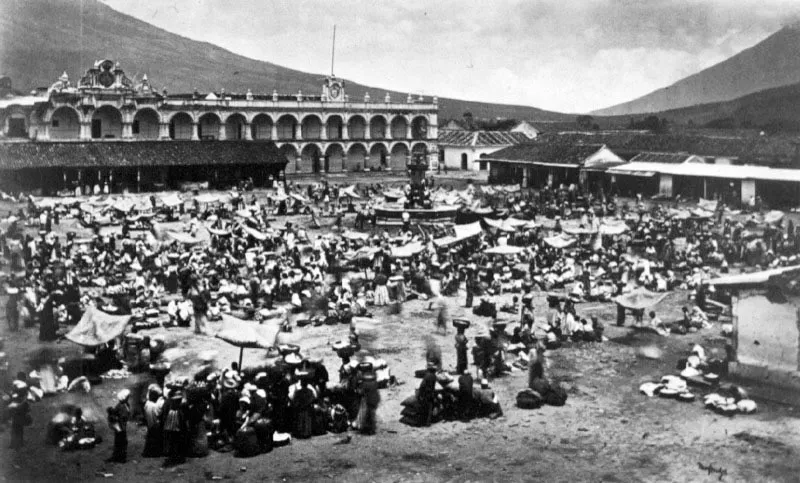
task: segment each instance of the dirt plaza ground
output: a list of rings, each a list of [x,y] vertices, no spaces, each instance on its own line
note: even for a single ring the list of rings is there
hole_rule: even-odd
[[[571,345],[548,353],[550,375],[564,384],[570,396],[565,406],[526,410],[515,408],[514,397],[527,384],[527,374],[520,370],[491,382],[505,411],[501,418],[439,423],[429,428],[411,428],[400,423],[401,402],[420,384],[413,373],[425,365],[425,340],[432,336],[442,349],[445,368],[455,367],[454,330],[445,335],[435,333],[435,314],[424,300],[407,301],[401,314],[389,314],[385,308],[374,308],[374,318],[357,318],[369,352],[386,360],[400,384],[381,391],[377,436],[352,435],[350,442],[341,445],[343,434],[330,434],[296,442],[267,454],[245,459],[212,451],[207,458],[192,459],[176,467],[162,468],[162,459],[141,459],[145,429],[129,423],[129,461],[125,464],[104,463],[111,451],[111,435],[103,415],[119,389],[133,385],[146,376],[135,376],[125,380],[106,380],[88,395],[61,394],[32,405],[34,424],[26,429],[26,450],[13,452],[7,449],[7,430],[0,438],[0,471],[5,481],[137,480],[142,481],[598,481],[800,481],[800,414],[791,400],[759,386],[745,384],[760,407],[756,414],[723,417],[703,408],[702,402],[684,403],[673,400],[646,397],[638,392],[640,383],[676,373],[676,364],[696,342],[721,356],[726,342],[718,326],[685,336],[662,337],[628,326],[616,327],[614,304],[584,303],[577,305],[578,315],[596,315],[606,324],[607,343]],[[59,406],[69,403],[79,405],[98,419],[97,426],[105,441],[93,450],[65,453],[44,443],[46,423]],[[164,333],[168,345],[177,355],[172,370],[189,375],[196,368],[194,355],[208,349],[217,350],[220,367],[238,359],[238,349],[210,336],[197,336],[185,328],[147,330],[147,334]],[[40,344],[36,327],[9,334],[4,319],[0,327],[13,372],[44,349],[60,355],[79,354],[81,349],[68,341]],[[295,328],[283,341],[301,344],[305,356],[321,356],[335,380],[339,362],[330,345],[347,336],[347,325]],[[664,321],[677,319],[689,293],[675,290],[654,308]],[[456,297],[445,297],[451,315],[485,323],[464,308],[464,290]],[[642,358],[638,348],[656,345],[664,355],[659,359]],[[260,363],[265,355],[255,350],[246,350],[244,365]],[[536,293],[536,317],[545,315],[546,293]],[[60,230],[78,229],[71,219],[61,224]],[[307,225],[310,216],[295,216],[290,220]],[[499,305],[510,300],[511,294],[499,296]],[[313,237],[326,230],[310,230]]]

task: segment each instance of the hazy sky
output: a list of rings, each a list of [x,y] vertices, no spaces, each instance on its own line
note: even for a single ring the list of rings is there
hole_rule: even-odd
[[[329,72],[332,25],[337,25],[335,74],[365,84],[401,91],[474,100],[528,105],[565,112],[583,112],[627,101],[695,73],[761,41],[782,26],[800,18],[800,0],[474,0],[388,1],[366,0],[102,0],[111,7],[178,34],[219,45],[239,54],[309,72]]]

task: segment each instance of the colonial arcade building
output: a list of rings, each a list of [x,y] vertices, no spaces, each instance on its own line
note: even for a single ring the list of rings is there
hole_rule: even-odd
[[[240,165],[254,167],[261,163],[274,164],[280,168],[268,170],[270,175],[281,176],[285,173],[316,173],[373,170],[403,170],[412,155],[424,155],[432,165],[437,158],[438,100],[409,96],[400,100],[391,97],[371,98],[367,93],[363,98],[351,99],[346,93],[344,81],[335,77],[324,79],[321,95],[291,94],[266,94],[217,92],[174,94],[154,89],[146,75],[137,84],[127,77],[118,63],[103,59],[96,62],[76,84],[65,73],[48,89],[29,95],[7,95],[0,99],[1,144],[20,142],[74,144],[90,151],[101,143],[140,143],[148,156],[158,156],[160,144],[181,143],[188,156],[200,153],[206,142],[225,143],[223,149],[235,152],[248,144],[241,154],[259,159],[242,159]],[[113,178],[116,162],[131,169],[139,162],[127,158],[123,160],[110,159],[108,167],[96,159],[83,171],[72,159],[62,167],[61,177],[68,186],[77,177]],[[0,170],[20,169],[25,166],[36,167],[36,159],[4,159],[18,152],[35,152],[30,149],[4,149],[0,146]],[[164,179],[170,176],[168,169],[158,169],[158,159],[147,161],[145,173],[140,169],[136,175],[138,183],[143,175]],[[201,171],[210,177],[219,176],[219,169],[206,152]],[[48,169],[59,168],[59,159],[49,159]],[[228,154],[226,163],[235,162],[236,157]],[[180,160],[170,159],[172,166],[180,166]],[[258,157],[259,149],[251,145],[263,147],[264,154]],[[105,147],[99,151],[109,153],[115,150]],[[187,167],[195,161],[186,159]]]

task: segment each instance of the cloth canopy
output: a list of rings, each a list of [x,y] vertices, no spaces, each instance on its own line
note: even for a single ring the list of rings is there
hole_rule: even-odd
[[[355,199],[359,199],[362,197],[355,192],[355,187],[352,185],[340,190],[340,195],[343,195],[348,196]]]
[[[572,245],[577,241],[573,238],[569,238],[569,237],[562,235],[564,234],[545,238],[543,241],[552,247],[557,248],[565,248]]]
[[[207,227],[207,229],[211,234],[219,236],[227,236],[231,234],[231,232],[230,231],[217,229],[211,227]]]
[[[365,240],[369,239],[369,234],[364,233],[350,230],[346,230],[341,236],[346,239],[353,240]]]
[[[617,304],[629,309],[637,309],[642,310],[653,306],[660,302],[666,295],[666,293],[662,294],[652,292],[643,288],[639,288],[627,294],[616,297],[614,300]]]
[[[489,218],[484,218],[484,221],[490,226],[503,231],[510,232],[514,232],[522,228],[532,228],[536,226],[534,222],[512,218],[504,219],[506,220],[497,220]]]
[[[184,233],[171,231],[167,231],[166,234],[171,238],[176,241],[180,243],[191,245],[197,244],[203,241],[190,235]]]
[[[764,215],[764,223],[771,224],[779,222],[784,216],[784,212],[777,210],[772,210],[765,214]]]
[[[698,201],[698,207],[704,210],[708,211],[712,211],[712,212],[716,210],[718,205],[718,200],[709,200],[701,198]]]
[[[226,314],[222,314],[223,327],[216,335],[216,337],[230,344],[240,348],[239,363],[240,369],[242,364],[243,350],[246,348],[257,348],[268,349],[277,345],[277,340],[280,329],[280,320],[274,319],[263,325],[258,325]]]
[[[437,239],[434,240],[434,244],[438,247],[446,247],[473,237],[479,235],[482,231],[481,223],[479,221],[474,223],[459,225],[455,225],[453,228],[455,232],[455,236],[448,236]]]
[[[78,323],[65,337],[69,340],[83,346],[92,347],[105,343],[121,335],[124,331],[130,319],[130,316],[120,316],[108,314],[90,306],[89,305]]]
[[[183,204],[183,200],[175,193],[171,193],[160,198],[161,202],[166,206],[170,207],[174,207]]]
[[[509,245],[497,245],[499,246],[492,247],[485,250],[484,251],[485,254],[503,255],[512,255],[517,254],[524,251],[524,247],[515,246]]]
[[[766,283],[770,277],[793,271],[800,269],[800,265],[783,267],[756,272],[722,276],[715,279],[710,280],[709,284],[716,286],[747,285],[757,285]]]
[[[262,232],[249,227],[245,225],[242,225],[243,231],[251,236],[253,236],[256,240],[263,241],[265,240],[269,237],[264,233]]]
[[[358,260],[372,260],[376,254],[380,249],[376,247],[363,247],[353,252],[349,252],[346,256],[349,260],[353,261]]]
[[[215,194],[209,193],[205,193],[194,197],[195,200],[199,203],[207,204],[219,202],[221,198],[220,196]]]
[[[408,258],[414,255],[423,251],[425,247],[422,243],[418,242],[414,242],[401,246],[392,246],[392,256],[396,258]]]

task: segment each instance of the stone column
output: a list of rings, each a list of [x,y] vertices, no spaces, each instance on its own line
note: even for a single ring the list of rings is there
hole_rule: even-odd
[[[92,140],[91,133],[91,121],[88,122],[80,122],[80,128],[79,139],[85,141]]]
[[[370,162],[369,164],[370,158],[368,154],[364,157],[364,166],[363,168],[365,169],[369,167],[370,167]]]
[[[295,172],[298,173],[302,172],[301,169],[301,163],[302,159],[300,155],[298,155],[295,160]]]
[[[277,124],[275,123],[273,123],[271,127],[271,132],[270,139],[273,141],[277,141],[278,137]]]
[[[226,124],[221,122],[219,127],[218,134],[218,140],[226,140],[227,136],[226,129]]]
[[[344,140],[348,140],[349,138],[349,133],[348,124],[344,121],[343,120],[342,127],[342,139]]]
[[[122,128],[122,139],[132,139],[133,137],[132,127],[132,123],[124,122],[123,121]]]
[[[328,138],[327,127],[327,123],[323,123],[321,127],[320,134],[320,139],[323,140],[327,140]]]
[[[369,120],[366,120],[365,132],[364,136],[366,141],[371,139],[371,124]]]
[[[251,124],[249,123],[245,123],[244,126],[244,140],[248,140],[249,141],[253,139],[252,134],[251,128]]]
[[[199,140],[199,123],[197,122],[193,122],[192,125],[192,131],[191,140]]]
[[[159,139],[162,140],[168,140],[170,139],[169,130],[169,123],[160,123],[159,126]]]
[[[410,122],[407,123],[406,132],[406,139],[411,139],[412,137],[412,126]]]
[[[297,140],[301,140],[303,139],[302,134],[302,125],[298,122],[294,127],[295,139]]]

